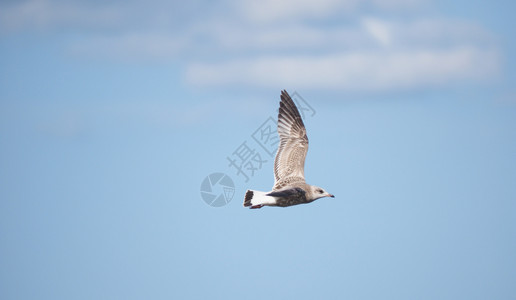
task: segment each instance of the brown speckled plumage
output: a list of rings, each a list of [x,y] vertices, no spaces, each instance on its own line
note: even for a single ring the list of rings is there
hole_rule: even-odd
[[[285,90],[281,92],[281,98],[278,116],[278,132],[280,141],[274,164],[274,170],[275,182],[271,192],[266,193],[248,190],[245,197],[244,206],[252,208],[260,208],[265,205],[270,206],[278,206],[283,207],[312,202],[317,199],[324,197],[334,197],[319,187],[309,185],[305,182],[304,171],[304,164],[308,149],[308,139],[303,121],[294,102]],[[257,203],[253,203],[253,199],[257,198],[257,193],[261,193],[262,200],[256,200]]]

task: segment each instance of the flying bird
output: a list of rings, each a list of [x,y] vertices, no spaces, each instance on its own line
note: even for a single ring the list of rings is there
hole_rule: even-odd
[[[278,116],[278,132],[280,139],[279,145],[275,159],[274,168],[275,183],[271,192],[264,192],[252,190],[247,190],[243,205],[252,209],[261,208],[264,206],[274,206],[285,207],[312,202],[320,198],[335,196],[327,192],[322,188],[307,184],[304,175],[304,165],[306,156],[308,149],[308,139],[303,121],[295,104],[287,92],[284,89],[281,93],[281,98]]]

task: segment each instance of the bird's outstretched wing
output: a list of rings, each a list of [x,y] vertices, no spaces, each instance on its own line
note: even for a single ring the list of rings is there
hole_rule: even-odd
[[[278,116],[278,133],[280,138],[280,142],[276,156],[274,167],[275,180],[274,191],[295,182],[305,182],[304,175],[304,165],[306,156],[308,149],[308,140],[303,121],[295,104],[287,92],[284,89],[281,94],[281,98]]]

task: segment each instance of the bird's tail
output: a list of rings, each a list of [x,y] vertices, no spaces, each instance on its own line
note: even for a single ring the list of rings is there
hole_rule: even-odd
[[[243,205],[245,207],[256,208],[260,208],[265,205],[274,205],[276,202],[276,198],[272,196],[268,196],[266,192],[263,192],[251,190],[247,190],[245,197],[245,199]]]

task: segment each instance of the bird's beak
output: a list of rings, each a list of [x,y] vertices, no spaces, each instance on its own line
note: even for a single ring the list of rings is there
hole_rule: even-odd
[[[329,197],[334,198],[336,197],[332,194],[328,194]]]

